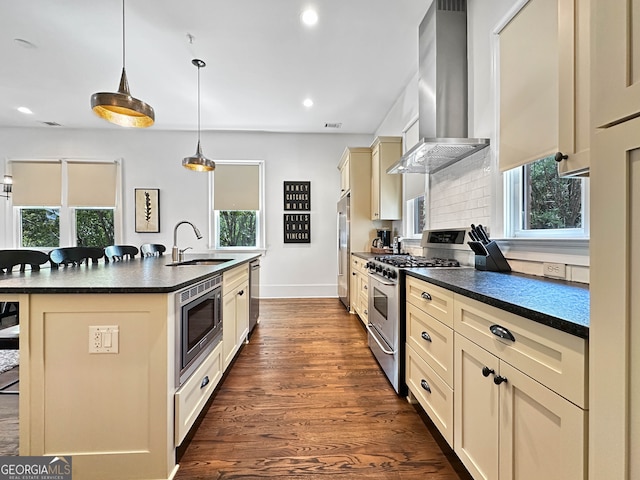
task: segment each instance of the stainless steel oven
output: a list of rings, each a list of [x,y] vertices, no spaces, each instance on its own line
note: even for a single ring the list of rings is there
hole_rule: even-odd
[[[177,292],[175,296],[176,312],[176,386],[182,385],[222,339],[222,276],[218,275]]]
[[[368,335],[368,344],[375,357],[395,390],[400,395],[405,395],[407,391],[404,377],[405,371],[405,298],[404,294],[405,268],[460,267],[459,261],[452,259],[430,258],[401,255],[393,255],[377,256],[368,260],[366,266],[369,272]]]
[[[374,272],[370,273],[369,280],[368,329],[368,345],[396,392],[400,394],[404,386],[403,374],[398,367],[403,363],[401,359],[404,354],[404,348],[399,340],[404,337],[401,333],[400,310],[401,312],[399,278],[385,278]]]

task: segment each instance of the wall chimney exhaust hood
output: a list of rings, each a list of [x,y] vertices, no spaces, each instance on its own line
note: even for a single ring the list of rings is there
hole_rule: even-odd
[[[467,25],[466,0],[434,0],[419,27],[419,83],[418,87],[419,105],[419,135],[421,140],[386,171],[390,174],[415,173],[434,173],[456,162],[473,154],[489,145],[489,139],[467,138],[468,113],[467,108],[468,89],[467,84]]]

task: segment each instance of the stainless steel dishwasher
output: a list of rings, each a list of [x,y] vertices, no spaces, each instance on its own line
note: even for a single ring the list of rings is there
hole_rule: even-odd
[[[249,325],[249,333],[250,335],[258,322],[259,312],[259,296],[260,274],[260,259],[256,259],[250,262],[250,276],[249,280],[250,286]]]

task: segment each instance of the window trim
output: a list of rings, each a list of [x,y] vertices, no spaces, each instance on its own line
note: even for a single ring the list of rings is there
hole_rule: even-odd
[[[522,228],[523,201],[522,197],[523,171],[524,165],[504,172],[504,180],[503,184],[504,192],[504,237],[511,239],[554,239],[558,240],[565,239],[589,239],[589,182],[584,179],[573,179],[582,181],[581,195],[582,199],[582,228],[552,229],[534,229],[528,230]]]
[[[209,174],[209,180],[208,210],[210,213],[208,216],[208,230],[209,234],[208,243],[208,249],[221,250],[233,252],[249,252],[264,251],[266,247],[265,208],[265,177],[264,160],[216,160],[216,164],[245,165],[258,165],[259,169],[260,209],[256,211],[256,240],[257,244],[255,247],[241,246],[227,247],[219,245],[219,215],[215,209],[214,200],[214,178],[215,170]]]

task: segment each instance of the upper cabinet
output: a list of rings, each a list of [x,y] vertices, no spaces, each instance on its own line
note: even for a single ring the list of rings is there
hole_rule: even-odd
[[[500,169],[507,170],[560,152],[558,168],[560,176],[588,175],[590,136],[590,81],[589,77],[590,55],[590,0],[529,0],[499,32],[500,96]]]
[[[402,175],[388,174],[385,172],[391,165],[395,164],[402,155],[402,137],[378,137],[371,146],[371,220],[398,220],[402,218]]]
[[[345,151],[338,167],[340,174],[341,189],[340,194],[341,197],[350,191],[350,151]]]
[[[640,11],[637,7],[637,1],[597,1],[594,10],[593,36],[598,40],[593,43],[593,57],[596,68],[593,86],[593,94],[594,102],[592,106],[593,123],[595,127],[608,127],[637,116],[640,112],[640,49],[638,40],[640,33]]]

